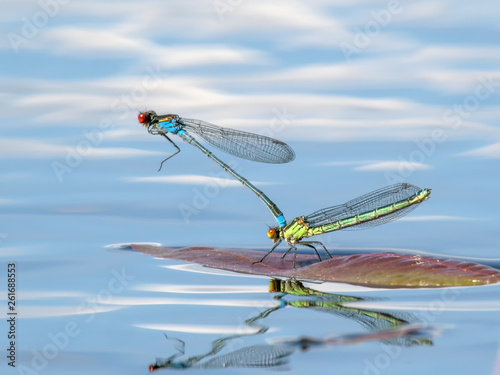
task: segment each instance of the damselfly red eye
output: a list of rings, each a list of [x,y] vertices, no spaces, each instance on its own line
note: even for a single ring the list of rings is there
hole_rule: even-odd
[[[276,230],[272,228],[270,228],[267,233],[268,237],[272,239],[275,238],[276,238]]]
[[[144,113],[140,113],[138,116],[138,120],[140,123],[144,123],[146,120],[146,114]]]

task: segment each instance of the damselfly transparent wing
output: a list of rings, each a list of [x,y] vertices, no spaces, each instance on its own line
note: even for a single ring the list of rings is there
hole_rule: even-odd
[[[354,216],[368,213],[372,211],[410,198],[423,189],[416,186],[405,183],[401,183],[379,189],[340,205],[319,210],[303,218],[310,226],[315,227],[354,217]],[[353,230],[364,229],[383,224],[397,219],[407,214],[415,208],[420,203],[416,203],[394,212],[363,223],[345,228],[347,230]]]
[[[212,145],[225,152],[248,160],[267,163],[287,163],[291,161],[295,158],[295,154],[292,148],[285,143],[269,137],[256,134],[217,126],[201,120],[182,118],[178,120],[185,128],[189,132],[195,133]]]
[[[198,366],[202,368],[217,368],[238,367],[242,368],[246,367],[251,368],[262,368],[279,367],[286,364],[289,356],[295,351],[289,348],[270,345],[256,345],[249,347],[243,348],[211,359]]]

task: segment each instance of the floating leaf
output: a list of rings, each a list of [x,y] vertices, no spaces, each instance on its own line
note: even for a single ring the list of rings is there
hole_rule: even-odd
[[[180,260],[199,264],[207,267],[243,273],[279,277],[347,283],[375,287],[397,288],[402,287],[438,287],[482,285],[498,283],[500,279],[500,272],[488,266],[470,262],[448,259],[391,253],[373,253],[338,256],[319,262],[315,255],[305,254],[297,254],[297,266],[293,270],[293,256],[289,255],[284,260],[278,252],[271,253],[263,263],[257,262],[263,257],[264,253],[259,251],[243,250],[226,250],[201,247],[196,247],[177,249],[137,244],[131,246],[136,251],[160,258]]]

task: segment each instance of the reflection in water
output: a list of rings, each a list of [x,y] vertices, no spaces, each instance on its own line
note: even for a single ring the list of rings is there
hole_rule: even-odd
[[[393,329],[405,325],[418,323],[417,319],[410,314],[400,313],[387,313],[343,306],[346,302],[365,301],[370,299],[365,298],[350,296],[321,292],[304,286],[300,281],[294,280],[284,280],[274,279],[270,281],[269,288],[270,292],[280,292],[286,294],[307,297],[309,297],[287,302],[287,306],[291,306],[299,308],[305,308],[328,313],[347,318],[352,319],[371,330],[378,331],[388,329]],[[388,344],[403,346],[422,345],[432,345],[432,341],[424,339],[416,338],[412,335],[406,336],[396,337],[384,342]]]
[[[184,342],[178,339],[177,353],[165,359],[157,359],[155,363],[149,366],[149,370],[153,371],[162,368],[181,369],[192,368],[211,368],[242,367],[263,368],[278,367],[283,368],[288,362],[289,356],[299,349],[303,351],[315,348],[338,345],[348,345],[372,341],[379,341],[392,345],[404,346],[423,345],[432,345],[431,337],[435,336],[437,330],[433,327],[419,325],[414,317],[409,314],[392,314],[347,307],[342,303],[367,300],[364,298],[321,292],[306,287],[298,280],[286,280],[272,279],[269,285],[269,292],[278,294],[274,298],[281,302],[276,306],[267,309],[256,316],[245,321],[246,326],[255,328],[255,332],[250,334],[240,334],[223,337],[213,342],[211,350],[203,354],[182,360],[175,360],[184,354]],[[359,334],[332,336],[323,338],[307,337],[303,336],[291,339],[275,341],[271,344],[265,344],[249,346],[221,355],[217,355],[229,341],[246,336],[263,334],[267,332],[269,327],[257,325],[257,321],[265,318],[275,311],[279,310],[285,307],[294,307],[311,309],[336,315],[354,320],[373,331],[366,334]],[[287,295],[294,295],[300,298],[290,301],[283,299]]]
[[[203,355],[191,357],[184,361],[174,361],[175,357],[184,354],[184,350],[164,360],[158,359],[155,364],[149,366],[149,370],[152,371],[162,368],[183,369],[192,367],[195,368],[215,368],[238,367],[267,368],[284,366],[287,362],[287,357],[291,355],[296,349],[285,346],[277,345],[256,345],[247,347],[222,355],[212,358],[201,363],[197,363],[209,356],[214,355],[224,347],[224,343],[219,340],[216,340],[211,351]]]

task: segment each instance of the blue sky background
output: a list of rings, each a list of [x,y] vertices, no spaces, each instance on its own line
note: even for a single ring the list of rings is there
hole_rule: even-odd
[[[2,101],[0,146],[2,231],[13,242],[40,238],[77,240],[90,234],[104,243],[144,240],[179,245],[268,245],[264,224],[275,225],[266,208],[197,150],[173,136],[183,150],[157,174],[158,163],[173,150],[162,138],[150,136],[137,122],[138,111],[148,109],[207,121],[223,126],[269,135],[289,143],[298,154],[295,161],[287,165],[268,165],[249,162],[216,152],[224,160],[235,164],[244,176],[258,184],[281,208],[288,220],[350,199],[400,179],[433,189],[432,198],[403,221],[368,231],[335,234],[326,241],[335,246],[415,246],[444,252],[496,252],[498,215],[500,139],[498,99],[500,87],[498,26],[495,2],[434,1],[193,1],[171,2],[150,1],[54,2],[7,1],[2,16],[0,91]],[[186,219],[181,206],[197,211]]]

